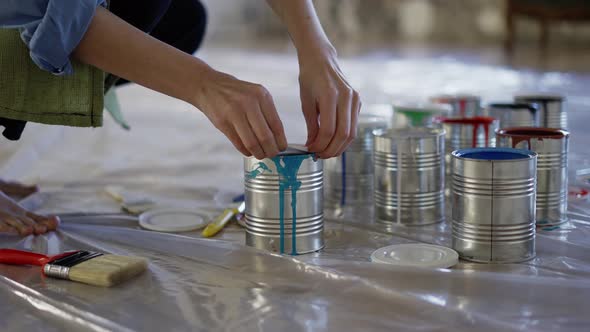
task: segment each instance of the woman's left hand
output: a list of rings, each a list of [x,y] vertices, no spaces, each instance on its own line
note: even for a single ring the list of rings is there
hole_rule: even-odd
[[[317,153],[320,158],[326,159],[340,155],[356,136],[356,127],[361,104],[358,92],[354,90],[346,80],[338,65],[335,52],[332,48],[309,55],[299,55],[300,71],[299,81],[301,102],[308,132],[306,145],[311,152]]]

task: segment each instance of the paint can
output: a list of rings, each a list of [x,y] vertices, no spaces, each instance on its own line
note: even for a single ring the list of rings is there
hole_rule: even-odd
[[[481,147],[494,147],[496,143],[495,132],[499,127],[499,120],[491,117],[454,118],[446,118],[437,118],[437,120],[442,126],[446,133],[445,140],[446,153],[445,157],[446,177],[446,195],[449,196],[451,191],[451,177],[452,162],[451,153],[457,149]]]
[[[324,226],[323,209],[323,167],[322,160],[316,159],[313,154],[291,147],[275,157],[259,160],[253,157],[244,158],[245,184],[245,201],[246,245],[265,250],[293,255],[302,254],[317,251],[324,247],[323,230]]]
[[[465,118],[479,116],[486,116],[486,110],[481,107],[481,99],[479,96],[467,94],[452,94],[450,95],[440,95],[431,97],[430,100],[433,103],[450,105],[452,111],[450,116],[453,117]]]
[[[344,153],[340,156],[328,159],[324,161],[325,197],[327,205],[331,207],[353,206],[362,205],[372,201],[373,193],[373,146],[374,142],[373,131],[379,129],[387,129],[390,123],[386,119],[369,115],[361,115],[359,118],[357,136],[351,143]]]
[[[488,114],[491,117],[497,118],[500,122],[500,128],[515,127],[539,127],[540,123],[536,105],[527,103],[491,103],[487,106]]]
[[[445,219],[444,198],[444,130],[439,128],[405,128],[386,131],[375,131],[375,218],[377,222],[386,224],[421,225],[437,223]]]
[[[471,261],[489,263],[505,263],[520,262],[532,259],[535,255],[535,223],[536,153],[529,150],[506,148],[470,148],[453,151],[452,192],[452,246],[459,254],[461,258]]]
[[[568,127],[567,113],[565,107],[565,97],[559,95],[541,94],[537,94],[535,95],[520,95],[515,97],[515,101],[519,103],[529,103],[534,104],[538,107],[539,125],[540,127],[549,128],[556,128],[567,129]]]
[[[451,113],[451,109],[449,105],[435,104],[397,104],[393,106],[394,112],[393,117],[392,128],[423,127],[431,127],[435,125],[434,118],[442,116],[449,116]]]
[[[537,226],[553,226],[561,224],[567,221],[568,177],[568,149],[569,133],[565,130],[550,128],[513,127],[499,130],[497,134],[499,146],[528,149],[538,153],[537,163],[536,222]]]

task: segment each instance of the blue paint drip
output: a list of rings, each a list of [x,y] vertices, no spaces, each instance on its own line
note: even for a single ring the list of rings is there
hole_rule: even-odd
[[[344,151],[341,156],[342,177],[341,182],[342,180],[341,200],[341,206],[344,206],[346,202],[346,154]]]
[[[279,175],[279,193],[280,229],[280,252],[282,255],[285,251],[284,246],[284,192],[290,188],[291,192],[292,224],[292,248],[291,255],[297,255],[296,230],[296,211],[297,201],[296,194],[301,185],[301,181],[297,181],[297,174],[302,163],[306,159],[310,157],[309,153],[304,155],[297,155],[279,156],[272,158]]]
[[[253,170],[248,172],[247,171],[246,178],[250,180],[255,178],[259,175],[266,171],[273,173],[272,172],[268,166],[264,163],[263,162],[259,162],[257,167]]]

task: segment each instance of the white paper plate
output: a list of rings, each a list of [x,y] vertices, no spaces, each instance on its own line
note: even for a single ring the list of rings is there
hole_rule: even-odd
[[[197,230],[205,227],[208,223],[208,216],[205,214],[194,210],[172,209],[155,209],[142,213],[139,218],[139,222],[140,226],[146,229],[163,232],[181,232]]]
[[[452,249],[446,247],[434,245],[417,243],[412,244],[401,244],[384,247],[377,250],[371,255],[371,262],[403,266],[410,266],[436,268],[448,268],[458,263],[458,253]]]

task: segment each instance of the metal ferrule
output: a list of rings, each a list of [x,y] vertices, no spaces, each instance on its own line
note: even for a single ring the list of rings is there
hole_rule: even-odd
[[[388,224],[395,223],[410,225],[432,224],[444,220],[444,130],[432,128],[408,128],[380,132],[376,132],[375,143],[375,215],[377,222]]]
[[[56,278],[69,280],[69,275],[70,267],[49,264],[45,264],[43,268],[43,271],[46,276]]]

